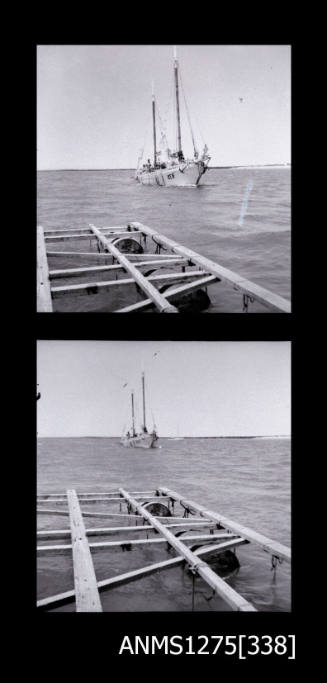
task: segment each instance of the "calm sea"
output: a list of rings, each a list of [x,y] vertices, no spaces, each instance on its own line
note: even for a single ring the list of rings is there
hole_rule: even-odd
[[[38,443],[38,493],[58,493],[74,487],[78,492],[107,492],[122,487],[130,491],[153,490],[159,486],[166,486],[226,516],[290,547],[290,439],[225,439],[199,438],[175,440],[160,439],[160,448],[153,450],[124,449],[116,438],[39,438]],[[161,572],[100,594],[104,611],[192,611],[192,581],[188,573],[180,567]],[[241,568],[227,579],[229,584],[261,611],[290,611],[290,566],[283,562],[278,568],[275,576],[271,568],[271,557],[252,543],[236,549]],[[175,556],[164,544],[125,552],[109,549],[92,552],[97,579],[103,579]],[[38,599],[74,588],[71,555],[52,555],[38,559]],[[195,584],[195,611],[212,611],[229,609],[220,598],[212,596],[212,590],[198,577]],[[38,515],[39,529],[69,529],[68,517]],[[109,526],[111,521],[99,518],[87,518],[86,527]],[[82,506],[90,511],[106,511],[106,504]],[[135,524],[117,517],[113,525]],[[74,605],[68,605],[56,611],[74,611]],[[119,536],[111,536],[100,538],[109,541]],[[110,510],[118,512],[119,508],[111,504]]]
[[[39,171],[38,176],[38,222],[46,229],[87,227],[92,221],[97,227],[125,225],[130,221],[139,221],[262,286],[290,300],[290,168],[240,169],[209,169],[198,188],[174,188],[146,187],[135,182],[132,170],[80,171]],[[240,312],[242,308],[242,297],[229,286],[218,284],[209,289],[212,305],[207,312]],[[89,302],[83,297],[76,297],[68,303],[58,299],[59,310],[79,311],[88,309]],[[93,310],[108,311],[108,295],[91,296]],[[265,312],[269,310],[255,303],[250,305],[249,312]],[[239,220],[246,202],[246,210],[243,221]]]

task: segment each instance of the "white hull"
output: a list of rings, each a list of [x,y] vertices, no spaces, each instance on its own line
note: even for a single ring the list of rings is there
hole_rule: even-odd
[[[157,169],[150,171],[137,171],[136,176],[137,180],[142,184],[147,185],[172,186],[196,186],[199,184],[201,179],[207,168],[206,164],[200,161],[191,161],[193,162],[181,163],[175,166],[162,169]]]
[[[158,439],[157,435],[153,433],[149,434],[150,433],[144,433],[133,437],[123,437],[120,442],[124,447],[141,448],[146,449],[153,448],[155,443]]]

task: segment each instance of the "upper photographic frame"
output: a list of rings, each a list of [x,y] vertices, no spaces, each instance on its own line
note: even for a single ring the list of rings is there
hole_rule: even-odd
[[[38,177],[37,312],[125,312],[290,313],[290,45],[183,45],[176,48],[166,45],[78,45],[38,46]],[[208,145],[198,144],[198,116]],[[162,112],[167,101],[172,104],[172,118]],[[148,115],[148,134],[140,150]],[[169,138],[176,143],[168,147]]]

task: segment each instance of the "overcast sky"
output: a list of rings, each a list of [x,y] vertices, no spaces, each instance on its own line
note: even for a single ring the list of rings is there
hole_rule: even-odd
[[[160,436],[290,435],[290,342],[186,342],[82,341],[38,341],[38,368],[37,379],[42,398],[37,402],[38,436],[121,436],[123,429],[130,428],[130,393],[134,388],[137,414],[141,419],[141,373],[144,368],[146,375],[147,415],[148,427],[152,427],[154,417]]]
[[[157,102],[162,119],[167,120],[168,132],[172,130],[172,109],[169,105],[173,83],[173,46],[167,45],[53,45],[38,46],[37,56],[38,100],[38,119],[37,152],[39,170],[52,169],[135,168],[140,149],[145,144],[146,155],[152,155],[151,104],[151,83],[154,79]],[[236,165],[277,164],[290,162],[290,46],[284,45],[269,46],[247,45],[226,46],[212,45],[182,45],[177,47],[183,85],[196,138],[201,147],[206,142],[212,157],[211,165]],[[191,140],[181,91],[182,125],[182,146],[186,154],[192,153]]]

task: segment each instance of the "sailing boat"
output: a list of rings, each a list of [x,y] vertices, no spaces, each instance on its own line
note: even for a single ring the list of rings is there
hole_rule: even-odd
[[[154,92],[152,91],[153,146],[154,150],[153,155],[153,164],[149,158],[147,163],[141,166],[141,156],[138,161],[138,166],[134,177],[142,184],[148,185],[171,186],[197,186],[207,169],[210,158],[206,144],[200,157],[195,142],[191,125],[190,124],[194,153],[193,159],[185,159],[182,148],[179,93],[179,67],[175,46],[174,53],[174,73],[176,104],[177,130],[177,150],[173,152],[169,149],[165,135],[161,135],[166,144],[166,161],[159,159],[161,152],[157,150],[156,131],[156,104]]]
[[[145,393],[145,377],[143,371],[142,376],[142,385],[143,407],[143,424],[139,433],[136,432],[135,427],[134,402],[134,392],[131,393],[132,421],[132,425],[131,430],[127,432],[125,436],[123,436],[120,443],[126,447],[143,448],[147,449],[155,447],[155,443],[159,439],[154,426],[152,432],[148,432],[146,425]]]

